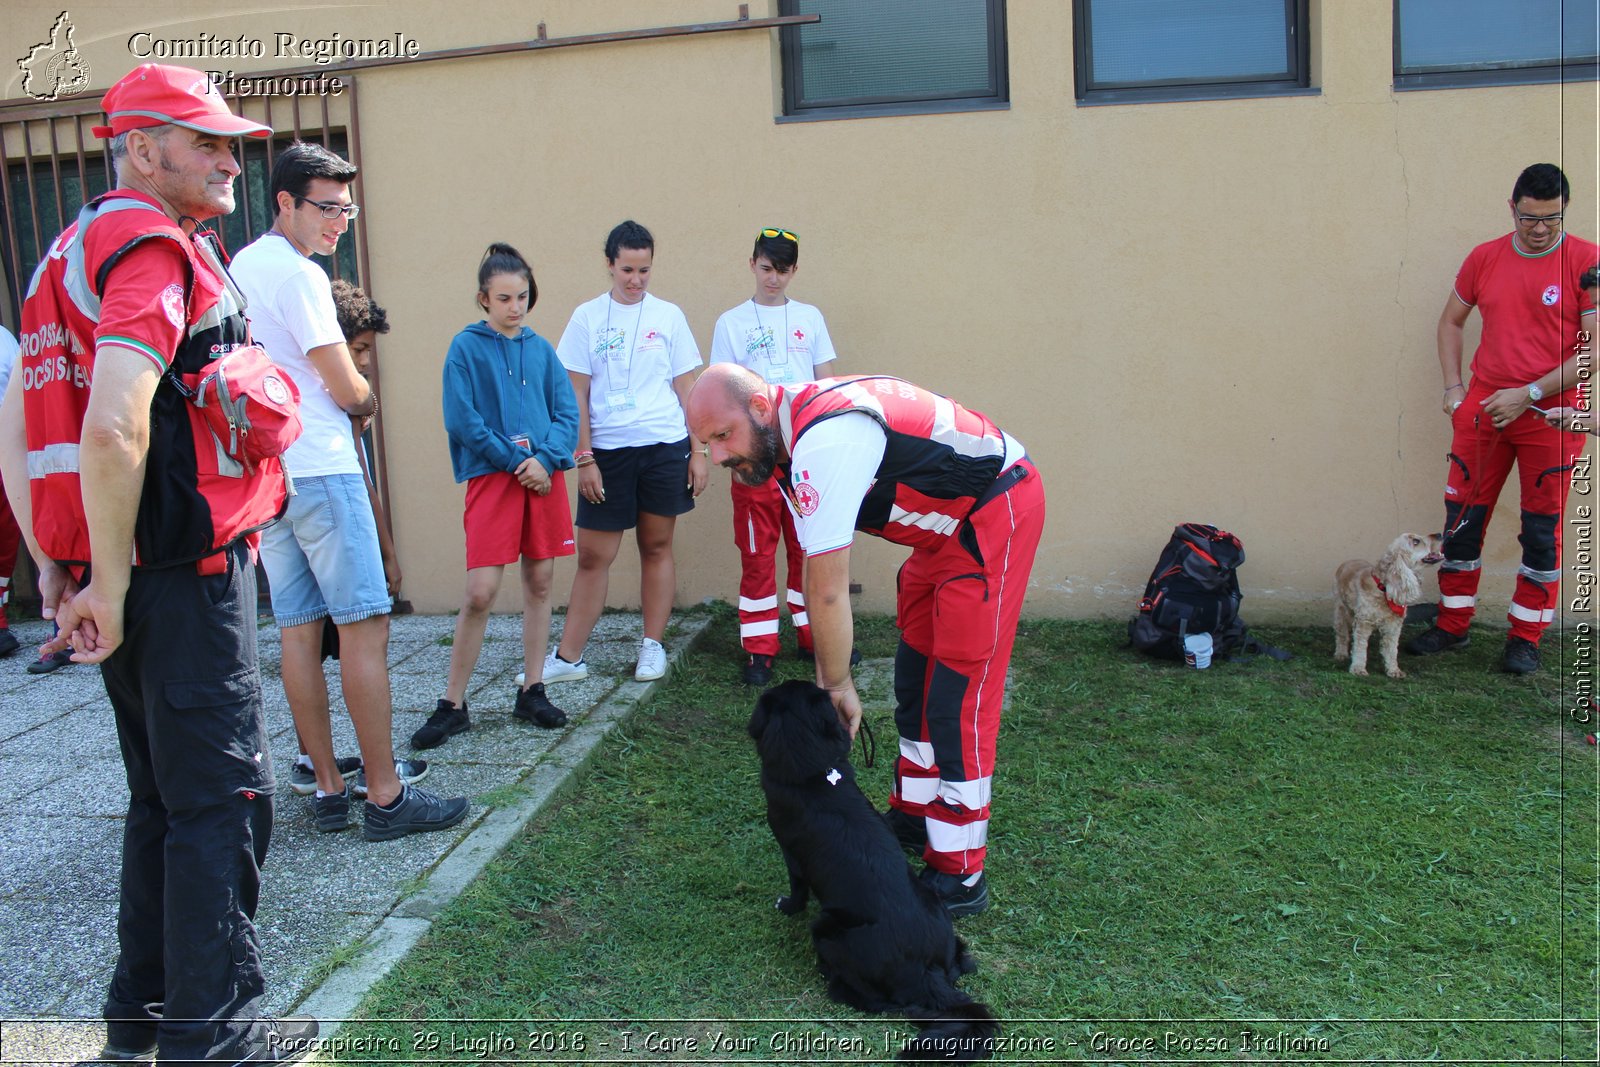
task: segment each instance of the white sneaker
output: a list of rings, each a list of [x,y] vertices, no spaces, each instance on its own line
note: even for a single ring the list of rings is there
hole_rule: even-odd
[[[665,649],[661,643],[649,638],[643,638],[641,649],[634,677],[636,681],[652,681],[665,676],[667,663]]]
[[[542,683],[547,684],[585,679],[588,674],[587,663],[581,658],[575,663],[569,663],[559,657],[556,649],[550,650],[544,663]],[[518,683],[519,688],[525,684],[525,679],[519,676]]]
[[[524,672],[518,672],[515,678],[515,684],[519,690],[525,687],[526,681],[526,677]]]

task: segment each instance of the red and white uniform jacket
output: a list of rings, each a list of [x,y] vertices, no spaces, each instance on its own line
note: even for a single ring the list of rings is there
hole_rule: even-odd
[[[21,360],[16,372],[22,382],[34,531],[44,552],[61,563],[91,563],[79,474],[79,444],[92,381],[97,343],[115,344],[144,354],[164,373],[191,374],[248,340],[243,303],[209,234],[188,235],[148,198],[138,193],[119,189],[93,200],[51,246],[33,276],[22,312]],[[151,407],[149,453],[135,529],[135,566],[156,567],[195,562],[258,530],[280,513],[287,494],[282,466],[271,460],[246,474],[217,454],[201,422],[175,386],[165,378],[155,392]],[[182,251],[187,278],[150,280],[125,269],[117,276],[116,286],[149,287],[148,315],[165,317],[170,325],[154,324],[149,335],[177,333],[176,352],[143,342],[136,318],[122,334],[100,324],[105,281],[112,268],[145,240],[172,241]]]
[[[779,408],[780,433],[790,457],[808,429],[829,418],[855,411],[869,415],[883,427],[888,441],[874,481],[861,501],[854,528],[908,547],[938,549],[957,533],[975,504],[996,488],[998,476],[1024,455],[1021,445],[983,415],[904,380],[879,374],[820,379],[783,392]],[[777,470],[780,486],[801,515],[809,514],[812,505],[796,495],[805,493],[803,482],[798,490],[787,465]]]

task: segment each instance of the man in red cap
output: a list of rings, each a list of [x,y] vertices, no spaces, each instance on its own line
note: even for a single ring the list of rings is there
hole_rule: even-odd
[[[202,72],[147,64],[126,75],[103,97],[109,123],[93,131],[107,138],[118,187],[92,202],[52,244],[34,276],[22,314],[22,359],[0,406],[0,457],[6,486],[41,575],[41,592],[61,631],[45,651],[71,647],[75,662],[100,663],[115,718],[131,797],[125,825],[118,925],[120,951],[104,1009],[108,1032],[103,1058],[256,1062],[286,1062],[302,1058],[317,1030],[315,1021],[261,1019],[264,978],[254,917],[272,820],[274,782],[263,715],[255,633],[254,519],[281,511],[286,485],[275,462],[231,480],[215,476],[216,459],[198,446],[173,375],[190,374],[247,341],[242,304],[203,221],[233,211],[236,163],[231,138],[271,136],[271,129],[232,114]]]

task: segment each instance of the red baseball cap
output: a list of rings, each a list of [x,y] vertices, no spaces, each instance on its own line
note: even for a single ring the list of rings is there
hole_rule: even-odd
[[[201,71],[177,66],[146,64],[136,68],[107,90],[102,102],[110,125],[93,127],[91,131],[95,137],[108,138],[136,129],[173,124],[212,135],[267,137],[273,133],[271,128],[233,114],[211,80]]]

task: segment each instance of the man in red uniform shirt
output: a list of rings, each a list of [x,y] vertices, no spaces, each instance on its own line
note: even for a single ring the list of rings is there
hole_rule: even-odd
[[[253,531],[280,510],[287,490],[275,460],[235,478],[206,477],[183,398],[170,375],[193,373],[247,340],[242,301],[200,222],[234,210],[235,136],[270,137],[271,129],[233,115],[204,73],[148,63],[125,76],[104,95],[108,123],[92,131],[108,141],[118,188],[86,205],[77,222],[53,241],[33,278],[22,314],[22,357],[0,406],[0,459],[7,491],[40,572],[41,591],[61,630],[45,650],[72,647],[77,662],[101,664],[131,794],[124,832],[118,923],[119,951],[106,1000],[107,1044],[100,1058],[237,1063],[286,1062],[302,1058],[318,1028],[314,1021],[261,1018],[264,978],[254,917],[272,822],[272,777],[256,648]]]
[[[1538,641],[1558,610],[1562,516],[1573,463],[1582,448],[1582,437],[1547,424],[1539,409],[1573,405],[1580,358],[1595,324],[1595,306],[1580,282],[1584,271],[1596,262],[1597,245],[1563,232],[1563,217],[1570,195],[1569,181],[1557,166],[1543,162],[1526,168],[1516,181],[1509,203],[1515,230],[1473,249],[1461,267],[1437,327],[1437,349],[1444,380],[1443,409],[1452,421],[1453,433],[1446,490],[1446,538],[1439,580],[1441,595],[1437,624],[1408,642],[1407,651],[1423,656],[1466,646],[1481,573],[1481,552],[1488,521],[1513,463],[1520,479],[1522,561],[1508,615],[1511,628],[1504,651],[1503,669],[1521,675],[1539,669]],[[1462,383],[1463,326],[1475,306],[1482,316],[1482,334],[1473,360],[1470,387]]]
[[[816,653],[816,676],[853,736],[863,714],[850,672],[854,626],[848,596],[850,550],[855,529],[912,548],[898,578],[897,621],[902,638],[895,662],[896,726],[901,740],[888,821],[903,844],[920,848],[927,863],[923,876],[955,917],[979,913],[989,904],[984,867],[995,751],[1007,666],[1046,511],[1043,483],[1020,443],[984,416],[904,380],[882,375],[849,376],[778,387],[735,363],[708,367],[692,390],[688,410],[689,429],[746,485],[762,485],[775,473],[793,514],[806,561],[804,585]]]

